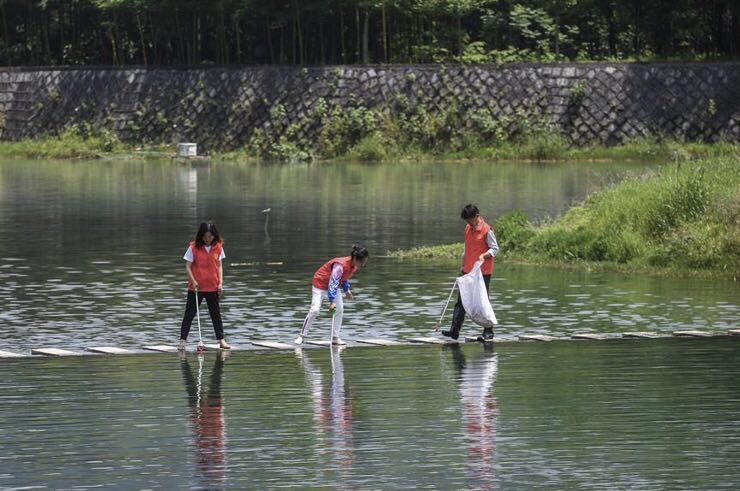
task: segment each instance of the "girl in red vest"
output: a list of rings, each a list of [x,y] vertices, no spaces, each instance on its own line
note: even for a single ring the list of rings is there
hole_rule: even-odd
[[[346,345],[339,337],[343,316],[343,302],[342,295],[339,291],[339,287],[346,293],[347,299],[352,300],[353,296],[350,290],[349,278],[361,267],[366,263],[369,256],[368,250],[361,246],[353,246],[350,256],[334,258],[328,261],[314,273],[312,285],[312,300],[310,309],[305,319],[300,333],[294,342],[298,345],[302,344],[314,320],[319,313],[323,297],[329,301],[329,310],[333,312],[331,336],[333,345]]]
[[[494,258],[499,250],[494,230],[480,215],[478,209],[475,205],[469,204],[462,209],[461,218],[466,221],[464,252],[463,256],[462,275],[470,272],[476,262],[482,261],[481,271],[487,291],[488,291],[494,264]],[[451,329],[440,331],[444,335],[456,340],[459,336],[460,330],[465,317],[465,311],[459,294],[454,308]],[[484,328],[482,338],[487,339],[493,339],[493,328]]]
[[[194,241],[190,243],[184,257],[188,279],[188,291],[186,308],[181,327],[179,350],[184,350],[193,319],[196,314],[196,289],[198,306],[205,297],[213,325],[214,331],[222,349],[229,349],[230,345],[224,340],[223,327],[220,310],[219,297],[223,292],[223,278],[222,259],[226,257],[222,246],[223,240],[213,223],[202,222],[199,227]]]

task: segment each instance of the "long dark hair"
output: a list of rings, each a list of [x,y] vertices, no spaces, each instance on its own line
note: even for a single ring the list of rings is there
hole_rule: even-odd
[[[360,261],[361,261],[369,257],[369,253],[366,248],[360,245],[353,245],[351,255],[351,257]]]
[[[213,237],[212,244],[218,243],[223,244],[223,237],[219,233],[216,227],[213,223],[207,222],[202,222],[199,226],[198,230],[195,237],[195,247],[202,247],[205,245],[203,239],[204,233],[210,232]]]

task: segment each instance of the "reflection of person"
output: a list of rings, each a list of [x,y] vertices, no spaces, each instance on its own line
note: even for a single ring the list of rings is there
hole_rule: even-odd
[[[349,278],[366,263],[369,256],[368,252],[364,247],[355,245],[352,249],[350,256],[334,258],[328,261],[315,272],[312,283],[312,299],[310,309],[305,319],[300,333],[294,342],[301,345],[320,309],[323,298],[327,298],[329,302],[329,310],[333,312],[331,335],[332,344],[339,345],[346,344],[339,338],[343,317],[343,301],[340,287],[346,294],[348,300],[352,300],[353,296],[350,287]]]
[[[461,216],[467,223],[464,234],[465,238],[462,270],[462,274],[467,274],[472,270],[476,262],[482,261],[481,271],[487,291],[488,291],[494,264],[494,258],[497,254],[499,249],[493,228],[481,217],[478,209],[475,205],[469,204],[462,209]],[[460,294],[454,307],[451,329],[441,331],[442,335],[457,339],[465,317],[465,312]],[[487,339],[493,339],[493,330],[490,326],[483,330],[482,338]]]
[[[485,343],[483,347],[483,354],[467,362],[460,346],[455,344],[448,347],[452,352],[455,367],[459,370],[459,390],[467,451],[466,468],[468,472],[468,489],[492,489],[494,485],[495,471],[495,452],[494,437],[496,405],[493,395],[493,388],[497,374],[498,364],[492,345]]]
[[[192,322],[196,314],[196,301],[199,306],[205,297],[216,337],[222,349],[230,348],[224,337],[219,301],[219,297],[223,292],[223,274],[222,259],[226,257],[222,246],[223,240],[214,224],[203,222],[199,227],[194,241],[190,243],[184,257],[188,279],[188,290],[186,308],[181,326],[179,349],[184,350]]]
[[[295,350],[301,361],[311,393],[313,404],[313,417],[318,441],[325,441],[328,435],[330,440],[327,444],[331,452],[335,469],[347,477],[352,469],[353,459],[352,432],[353,414],[351,399],[347,395],[345,384],[343,365],[341,355],[342,346],[331,346],[332,378],[331,386],[326,390],[323,383],[323,374],[311,361],[306,353],[301,350]],[[320,454],[325,453],[322,447]]]
[[[183,355],[181,362],[182,375],[188,395],[188,402],[197,458],[196,464],[199,478],[203,481],[204,488],[212,489],[224,483],[226,468],[224,402],[221,393],[221,385],[224,363],[227,353],[221,352],[216,355],[216,361],[211,372],[209,384],[205,397],[202,385],[202,376],[204,356],[198,356],[198,370],[197,377],[193,375],[188,359]]]

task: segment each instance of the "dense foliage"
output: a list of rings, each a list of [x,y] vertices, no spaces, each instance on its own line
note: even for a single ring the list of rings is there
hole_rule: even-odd
[[[471,0],[0,0],[0,65],[154,64],[173,65],[268,63],[314,64],[465,62],[500,62],[530,60],[591,60],[687,58],[694,59],[735,59],[740,53],[740,2],[734,0]]]

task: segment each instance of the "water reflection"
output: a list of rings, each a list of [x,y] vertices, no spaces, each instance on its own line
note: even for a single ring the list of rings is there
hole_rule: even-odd
[[[331,360],[332,373],[330,383],[325,385],[323,373],[310,359],[305,350],[297,349],[296,354],[300,360],[311,395],[315,436],[317,444],[317,453],[320,461],[326,463],[325,468],[335,471],[340,482],[348,482],[352,475],[354,459],[353,450],[353,409],[349,389],[345,384],[344,370],[341,354],[345,346],[333,346],[329,349]]]
[[[224,364],[228,354],[225,350],[216,354],[215,361],[211,372],[208,386],[204,387],[202,383],[205,355],[198,355],[197,374],[194,374],[187,355],[181,356],[181,368],[183,379],[188,395],[188,401],[191,427],[194,439],[193,444],[196,458],[195,467],[195,481],[201,484],[205,489],[223,489],[226,476],[226,432],[224,416],[224,402],[221,391]]]
[[[496,401],[493,395],[493,390],[498,370],[498,359],[491,343],[483,343],[481,352],[469,361],[459,345],[451,345],[447,347],[451,352],[454,366],[458,371],[458,383],[467,457],[465,462],[467,486],[470,489],[494,489],[496,457],[495,439],[496,417]]]

